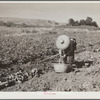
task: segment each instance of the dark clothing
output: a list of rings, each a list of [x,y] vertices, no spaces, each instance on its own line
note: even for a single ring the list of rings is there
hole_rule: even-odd
[[[66,61],[67,59],[67,63],[72,64],[74,61],[74,56],[67,56]]]
[[[76,44],[77,46],[76,42],[71,40],[70,43],[69,47],[68,48],[64,50],[64,52],[66,55],[64,59],[64,62],[68,61],[67,62],[67,63],[72,64],[74,61],[74,52],[76,48]]]

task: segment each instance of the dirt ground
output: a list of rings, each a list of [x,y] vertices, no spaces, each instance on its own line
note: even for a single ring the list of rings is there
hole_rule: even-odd
[[[0,66],[0,91],[43,91],[69,91],[87,91],[85,92],[92,91],[100,91],[100,80],[99,82],[100,76],[100,40],[100,30],[94,30],[90,26],[90,29],[86,28],[78,28],[74,27],[70,28],[41,28],[18,28],[14,27],[16,28],[7,27],[9,28],[0,27],[0,32],[1,36],[0,40],[2,41],[1,44],[2,50],[1,48],[0,54],[1,58],[0,59],[0,64],[3,66]],[[53,60],[49,60],[40,64],[39,62],[37,65],[37,62],[46,58],[50,56],[54,55],[58,53],[58,50],[55,45],[55,42],[57,38],[60,34],[65,34],[69,36],[69,37],[73,37],[76,38],[77,42],[77,50],[75,55],[76,67],[74,64],[70,71],[66,73],[56,73],[54,70],[52,62],[54,62]],[[24,69],[23,73],[20,73],[24,76],[26,72],[30,74],[31,70],[35,68],[37,68],[38,71],[37,71],[36,75],[30,78],[31,75],[29,75],[28,80],[21,83],[21,82],[8,85],[8,84],[3,85],[1,84],[9,81],[14,81],[15,83],[15,77],[11,80],[11,76],[10,78],[8,77],[12,75],[10,74],[17,76],[16,73],[20,71],[20,69]],[[91,44],[93,48],[91,48],[91,45],[89,49],[88,44]],[[53,59],[56,61],[59,59]],[[6,79],[8,78],[10,79],[8,80]],[[18,79],[17,82],[19,81]]]
[[[100,80],[99,82],[100,78],[100,52],[89,52],[86,51],[79,53],[75,55],[75,59],[77,62],[76,61],[76,66],[73,66],[72,70],[70,72],[64,73],[56,73],[52,67],[48,72],[44,72],[46,73],[39,75],[41,76],[35,76],[31,79],[21,84],[16,84],[15,86],[7,87],[1,91],[64,91],[68,92],[71,91],[69,92],[78,91],[100,91]],[[87,59],[88,59],[88,61],[84,61]],[[52,64],[51,66],[53,66]]]

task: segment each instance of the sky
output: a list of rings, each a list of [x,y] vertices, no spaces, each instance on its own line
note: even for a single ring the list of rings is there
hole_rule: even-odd
[[[90,17],[93,18],[94,22],[95,20],[100,27],[100,3],[0,3],[0,17],[14,17],[21,18],[36,19],[40,19],[53,20],[59,22],[66,22],[64,23],[68,22],[68,19],[73,18],[75,20],[86,19],[86,17]]]

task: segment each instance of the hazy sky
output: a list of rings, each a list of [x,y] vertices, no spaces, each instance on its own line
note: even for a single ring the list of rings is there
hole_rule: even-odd
[[[72,18],[76,20],[85,19],[86,19],[87,16],[92,17],[94,21],[96,21],[99,25],[100,27],[100,3],[0,3],[0,17],[18,17],[23,18],[40,19],[45,19],[54,20],[60,22],[67,22],[69,18]]]

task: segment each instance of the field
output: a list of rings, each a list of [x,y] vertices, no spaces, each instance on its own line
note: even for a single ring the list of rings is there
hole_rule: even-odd
[[[79,27],[78,26],[74,27],[45,27],[22,28],[12,27],[8,27],[0,26],[0,80],[1,84],[6,83],[6,86],[5,84],[0,86],[0,90],[3,91],[100,91],[100,80],[99,82],[100,76],[100,30],[99,28],[91,27],[87,27],[83,26]],[[43,60],[47,58],[57,54],[58,50],[55,43],[57,38],[60,34],[65,34],[71,37],[72,37],[76,38],[77,42],[77,48],[75,56],[75,60],[77,61],[77,66],[74,66],[72,70],[70,72],[66,73],[56,73],[54,70],[52,62],[58,60],[58,57],[44,61]],[[21,70],[24,76],[26,72],[27,74],[28,72],[27,79],[22,82],[15,83],[11,82],[10,86],[7,82],[7,78],[12,75],[16,75],[14,74],[20,71]],[[32,69],[36,69],[36,73],[32,76],[32,72],[31,74]],[[89,65],[86,65],[85,61],[88,61]],[[92,46],[89,45],[92,44]]]

